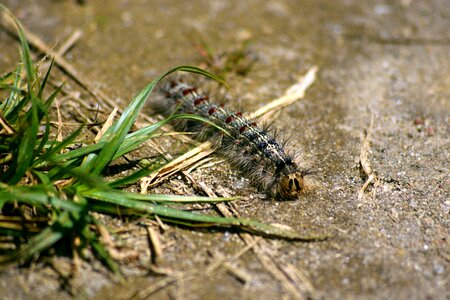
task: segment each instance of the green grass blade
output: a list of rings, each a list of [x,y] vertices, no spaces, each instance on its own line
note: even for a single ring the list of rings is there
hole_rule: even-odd
[[[125,176],[114,181],[108,183],[108,185],[112,188],[116,188],[126,186],[135,183],[140,179],[145,176],[155,171],[162,166],[158,164],[153,164],[145,167],[142,167],[138,170],[127,176]]]
[[[81,193],[84,197],[93,199],[97,200],[108,201],[111,199],[114,201],[128,201],[128,205],[133,205],[133,201],[140,201],[168,203],[202,203],[225,202],[232,201],[238,199],[234,197],[226,198],[215,198],[196,196],[184,196],[172,195],[150,194],[143,194],[111,189],[111,190],[92,189],[90,190],[82,191]]]
[[[7,202],[10,201],[16,201],[26,203],[30,205],[41,206],[39,207],[51,206],[56,209],[62,209],[75,212],[80,212],[81,208],[79,204],[69,201],[60,199],[54,196],[48,195],[46,187],[39,187],[30,188],[22,187],[10,187],[6,190],[0,188],[0,199]]]
[[[50,73],[54,64],[54,57],[53,57],[50,63],[50,66],[49,66],[44,78],[40,86],[38,93],[37,98],[41,99],[42,98],[42,94],[45,88],[47,82],[50,75]]]
[[[88,173],[99,174],[110,162],[119,148],[135,121],[142,108],[156,84],[165,77],[176,71],[184,71],[203,75],[224,83],[222,78],[199,68],[188,66],[179,66],[158,77],[145,87],[138,95],[134,97],[129,106],[125,110],[117,122],[108,129],[101,141],[105,141],[107,144],[98,155],[91,155],[86,161],[83,167]]]
[[[109,253],[102,243],[96,239],[91,241],[90,246],[91,246],[94,253],[101,261],[103,261],[106,266],[107,267],[116,275],[123,279],[123,277],[120,269],[118,265],[111,257]]]
[[[28,243],[22,246],[19,250],[15,252],[11,255],[6,257],[7,258],[0,259],[0,265],[3,265],[15,262],[17,261],[22,262],[27,260],[43,250],[49,247],[59,240],[64,236],[64,232],[55,230],[51,227],[47,227],[41,231],[38,235],[34,236]]]
[[[201,223],[202,226],[214,226],[235,227],[258,234],[281,238],[297,240],[310,241],[323,240],[329,237],[326,235],[302,235],[292,230],[275,226],[264,224],[253,220],[247,219],[229,218],[205,215],[197,214],[181,210],[168,207],[161,205],[157,205],[141,201],[131,201],[122,195],[116,194],[112,197],[97,197],[101,200],[113,204],[142,211],[159,216],[169,221],[174,220],[189,225],[193,226],[197,223]]]
[[[44,154],[37,159],[35,161],[34,165],[38,165],[46,161],[51,161],[53,160],[52,156],[57,156],[58,153],[64,149],[74,141],[80,134],[84,126],[84,124],[83,124],[69,135],[69,136],[62,141],[60,142],[55,142],[55,144],[57,144],[52,147]]]
[[[166,124],[174,120],[179,119],[186,119],[200,121],[208,124],[216,128],[224,133],[224,134],[229,135],[227,131],[211,121],[207,119],[197,115],[189,114],[176,114],[169,117],[163,120],[159,121],[154,124],[144,127],[132,133],[128,134],[113,157],[113,160],[126,154],[138,148],[142,143],[151,138],[154,133],[161,127]]]
[[[3,114],[6,120],[7,119],[12,125],[17,119],[17,114],[13,120],[10,116],[12,110],[13,110],[17,103],[17,98],[20,93],[21,71],[22,69],[20,64],[16,69],[15,73],[15,77],[13,85],[13,87],[9,96],[2,106]]]
[[[30,166],[34,157],[34,152],[39,126],[37,107],[36,103],[33,101],[30,111],[31,113],[31,124],[26,130],[21,139],[16,159],[12,166],[5,175],[8,180],[8,184],[15,184],[19,182],[22,178]]]
[[[154,214],[164,218],[175,219],[185,221],[198,222],[203,224],[201,225],[216,226],[235,227],[247,231],[252,232],[256,234],[288,239],[308,241],[324,240],[329,237],[326,235],[302,235],[292,230],[258,222],[250,219],[221,217],[202,215],[197,214],[159,205],[153,205],[153,212]]]
[[[27,244],[23,245],[19,250],[10,256],[0,260],[0,265],[2,265],[18,261],[22,262],[27,260],[39,253],[55,244],[60,239],[68,234],[76,225],[73,218],[69,212],[62,212],[58,217],[54,223],[54,224],[44,229],[38,234],[32,238],[30,240]]]
[[[44,160],[40,158],[38,162],[34,166],[35,168],[39,168],[53,166],[57,165],[65,161],[69,161],[78,158],[86,156],[88,154],[98,151],[104,147],[105,143],[98,143],[96,144],[88,145],[77,149],[71,150],[67,152],[59,154],[53,153],[50,160]]]
[[[78,166],[62,164],[63,165],[54,166],[51,172],[56,170],[59,172],[54,173],[50,176],[50,172],[48,172],[49,176],[52,180],[58,179],[71,178],[75,179],[76,184],[72,183],[68,188],[72,189],[71,190],[71,194],[78,194],[78,190],[83,190],[95,188],[103,189],[107,189],[109,188],[105,181],[103,177],[93,174],[87,173],[82,169]],[[57,177],[58,174],[61,177]]]
[[[16,72],[12,71],[10,71],[0,76],[0,84],[5,85],[10,85],[14,80],[16,76]]]
[[[44,113],[45,125],[45,129],[40,140],[40,142],[36,150],[35,149],[34,157],[39,157],[40,153],[41,154],[43,149],[48,142],[49,137],[51,128],[50,127],[50,121],[47,110],[45,110]],[[32,164],[35,165],[35,163]]]
[[[56,97],[60,92],[61,91],[64,84],[65,83],[63,83],[55,89],[45,102],[45,106],[47,110],[48,110],[53,102],[56,98]]]
[[[81,233],[84,239],[89,242],[94,254],[101,261],[114,273],[122,278],[122,274],[118,265],[112,258],[109,252],[103,245],[99,240],[97,236],[90,230],[86,225]],[[92,223],[98,226],[104,226],[100,222],[93,218],[89,218],[89,223]]]
[[[16,26],[17,32],[21,43],[22,61],[25,66],[27,76],[28,88],[28,92],[33,95],[32,87],[36,77],[36,72],[33,65],[32,61],[29,47],[24,30],[21,24],[9,10],[2,4],[0,4],[0,10],[2,10],[11,17],[14,22]]]
[[[132,133],[128,134],[121,144],[120,144],[119,148],[112,158],[112,160],[116,159],[136,149],[144,142],[150,138],[155,132],[158,129],[162,126],[167,123],[167,119],[156,122],[157,123],[142,128]]]
[[[15,71],[7,73],[0,78],[1,87],[0,88],[2,90],[9,90],[11,91],[9,95],[6,99],[6,100],[1,103],[0,104],[0,111],[1,109],[3,115],[6,117],[12,104],[13,100],[20,91],[20,89],[18,85],[20,81],[21,66],[19,65],[16,69]]]
[[[41,172],[34,170],[32,172],[38,179],[47,192],[51,192],[56,194],[57,191],[56,188],[49,178],[46,173]]]

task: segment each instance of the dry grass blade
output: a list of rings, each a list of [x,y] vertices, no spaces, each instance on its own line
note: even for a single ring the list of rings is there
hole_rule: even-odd
[[[365,138],[363,140],[360,153],[360,164],[363,171],[367,177],[367,179],[358,193],[358,201],[361,201],[363,197],[366,190],[373,181],[376,188],[379,184],[379,180],[375,174],[368,158],[368,154],[370,149],[370,141],[373,128],[374,118],[373,113],[371,116],[370,125]],[[373,197],[375,197],[375,189],[373,192]]]
[[[163,252],[161,243],[159,235],[153,228],[152,226],[146,226],[149,239],[151,247],[152,257],[152,262],[156,264],[161,259]]]
[[[0,110],[0,125],[3,129],[0,129],[0,133],[3,130],[8,134],[14,134],[15,132],[14,128],[10,126],[6,120],[4,118]]]
[[[188,167],[209,155],[215,151],[212,147],[212,144],[209,142],[205,142],[187,152],[181,156],[167,164],[163,167],[154,173],[147,177],[143,179],[144,184],[147,188],[156,185],[172,175]]]
[[[61,46],[61,47],[58,49],[57,54],[61,56],[65,54],[80,38],[82,36],[82,32],[80,29],[76,29],[69,37]]]
[[[210,256],[214,259],[213,263],[210,264],[206,270],[206,274],[212,273],[214,271],[219,267],[223,267],[228,273],[239,281],[244,284],[251,281],[251,276],[245,271],[235,266],[228,261],[230,261],[235,259],[236,255],[235,254],[232,258],[228,258],[218,253],[214,253],[210,252]]]
[[[102,138],[104,134],[112,125],[113,124],[115,115],[117,114],[118,109],[117,107],[113,109],[113,110],[108,117],[104,124],[100,130],[97,134],[95,138],[95,142],[97,142]]]
[[[318,68],[317,66],[312,66],[307,72],[304,76],[300,77],[299,81],[288,89],[285,94],[285,95],[281,97],[270,102],[256,111],[249,115],[253,118],[257,118],[266,115],[266,114],[275,112],[281,109],[294,103],[304,97],[306,91],[315,81]]]

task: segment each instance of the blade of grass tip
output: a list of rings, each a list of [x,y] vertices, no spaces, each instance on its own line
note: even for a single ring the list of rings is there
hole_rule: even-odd
[[[260,222],[248,219],[243,219],[196,214],[191,212],[172,208],[161,205],[157,205],[141,201],[136,201],[130,200],[119,194],[111,194],[104,197],[98,197],[98,200],[134,209],[143,211],[166,218],[171,219],[187,222],[201,223],[205,226],[216,226],[235,227],[255,233],[275,237],[289,239],[309,241],[313,241],[326,239],[329,236],[323,235],[302,235],[292,230],[261,223]],[[88,193],[83,195],[89,198]]]
[[[30,166],[34,157],[34,152],[39,126],[37,107],[36,103],[33,101],[32,105],[30,109],[31,113],[31,123],[24,133],[20,142],[19,148],[17,151],[17,155],[13,163],[13,167],[5,173],[3,178],[10,178],[7,180],[9,184],[15,184],[19,182],[22,178]]]
[[[201,215],[160,205],[153,205],[153,214],[160,216],[160,217],[173,218],[180,220],[190,221],[210,224],[210,226],[230,226],[258,234],[287,239],[309,241],[315,241],[327,239],[329,235],[318,235],[314,234],[308,235],[303,235],[298,233],[293,230],[262,223],[254,220],[238,218]]]
[[[134,97],[117,122],[108,129],[101,141],[105,141],[107,144],[98,155],[90,155],[83,165],[83,169],[87,172],[91,172],[94,174],[99,174],[110,162],[119,148],[135,121],[142,108],[156,84],[165,77],[176,71],[184,71],[203,75],[221,82],[225,82],[222,78],[199,68],[190,66],[180,66],[172,69],[154,80],[143,89],[142,89],[138,95]]]
[[[42,94],[47,82],[52,68],[54,64],[54,57],[52,57],[52,59],[46,73],[44,78],[40,86],[37,96],[37,98],[41,99],[42,98]]]
[[[30,96],[26,94],[22,97],[17,97],[14,101],[14,106],[11,107],[11,109],[8,114],[8,122],[18,129],[21,126],[20,121],[23,120],[23,110],[28,104],[30,100]]]
[[[11,17],[13,21],[16,26],[17,32],[21,43],[22,55],[22,60],[25,66],[27,76],[28,88],[28,92],[33,95],[32,87],[35,80],[36,72],[33,65],[30,53],[30,51],[26,36],[23,28],[21,24],[13,14],[2,4],[0,4],[0,10],[4,11]]]
[[[230,88],[228,84],[223,77],[220,76],[209,72],[200,68],[192,66],[180,66],[179,69],[175,70],[176,71],[180,71],[185,72],[192,73],[204,76],[211,79],[216,81],[223,85],[227,88]]]
[[[122,143],[126,135],[130,129],[144,103],[157,81],[158,80],[154,80],[136,96],[125,110],[119,120],[109,128],[99,141],[102,142],[106,142],[105,147],[97,154],[90,154],[83,164],[82,169],[87,173],[99,174],[110,162]]]
[[[51,105],[52,105],[53,101],[55,100],[57,95],[59,94],[62,89],[64,85],[64,83],[63,83],[57,87],[47,99],[45,102],[45,106],[47,110],[49,110]]]

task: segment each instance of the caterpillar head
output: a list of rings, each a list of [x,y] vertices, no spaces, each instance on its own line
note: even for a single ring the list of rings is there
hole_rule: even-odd
[[[280,180],[278,188],[278,192],[282,199],[293,199],[297,198],[304,189],[304,185],[303,174],[300,172],[293,172],[295,173],[290,173],[283,176]]]

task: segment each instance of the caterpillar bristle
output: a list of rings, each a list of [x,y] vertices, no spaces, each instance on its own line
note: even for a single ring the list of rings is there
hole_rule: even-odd
[[[286,150],[287,141],[285,133],[277,128],[273,122],[265,122],[262,126],[258,126],[259,118],[244,118],[241,108],[235,111],[227,110],[224,104],[217,104],[211,93],[206,93],[199,88],[176,77],[161,85],[160,89],[162,98],[157,103],[162,106],[157,110],[168,116],[175,112],[196,114],[208,119],[227,131],[230,135],[224,135],[211,126],[205,126],[199,122],[190,120],[179,121],[174,125],[180,130],[194,132],[194,138],[201,140],[211,140],[218,150],[220,155],[224,156],[229,161],[230,165],[236,168],[246,175],[257,188],[266,192],[273,197],[284,199],[297,199],[305,189],[304,180],[305,172],[299,168],[296,162],[297,156]]]

